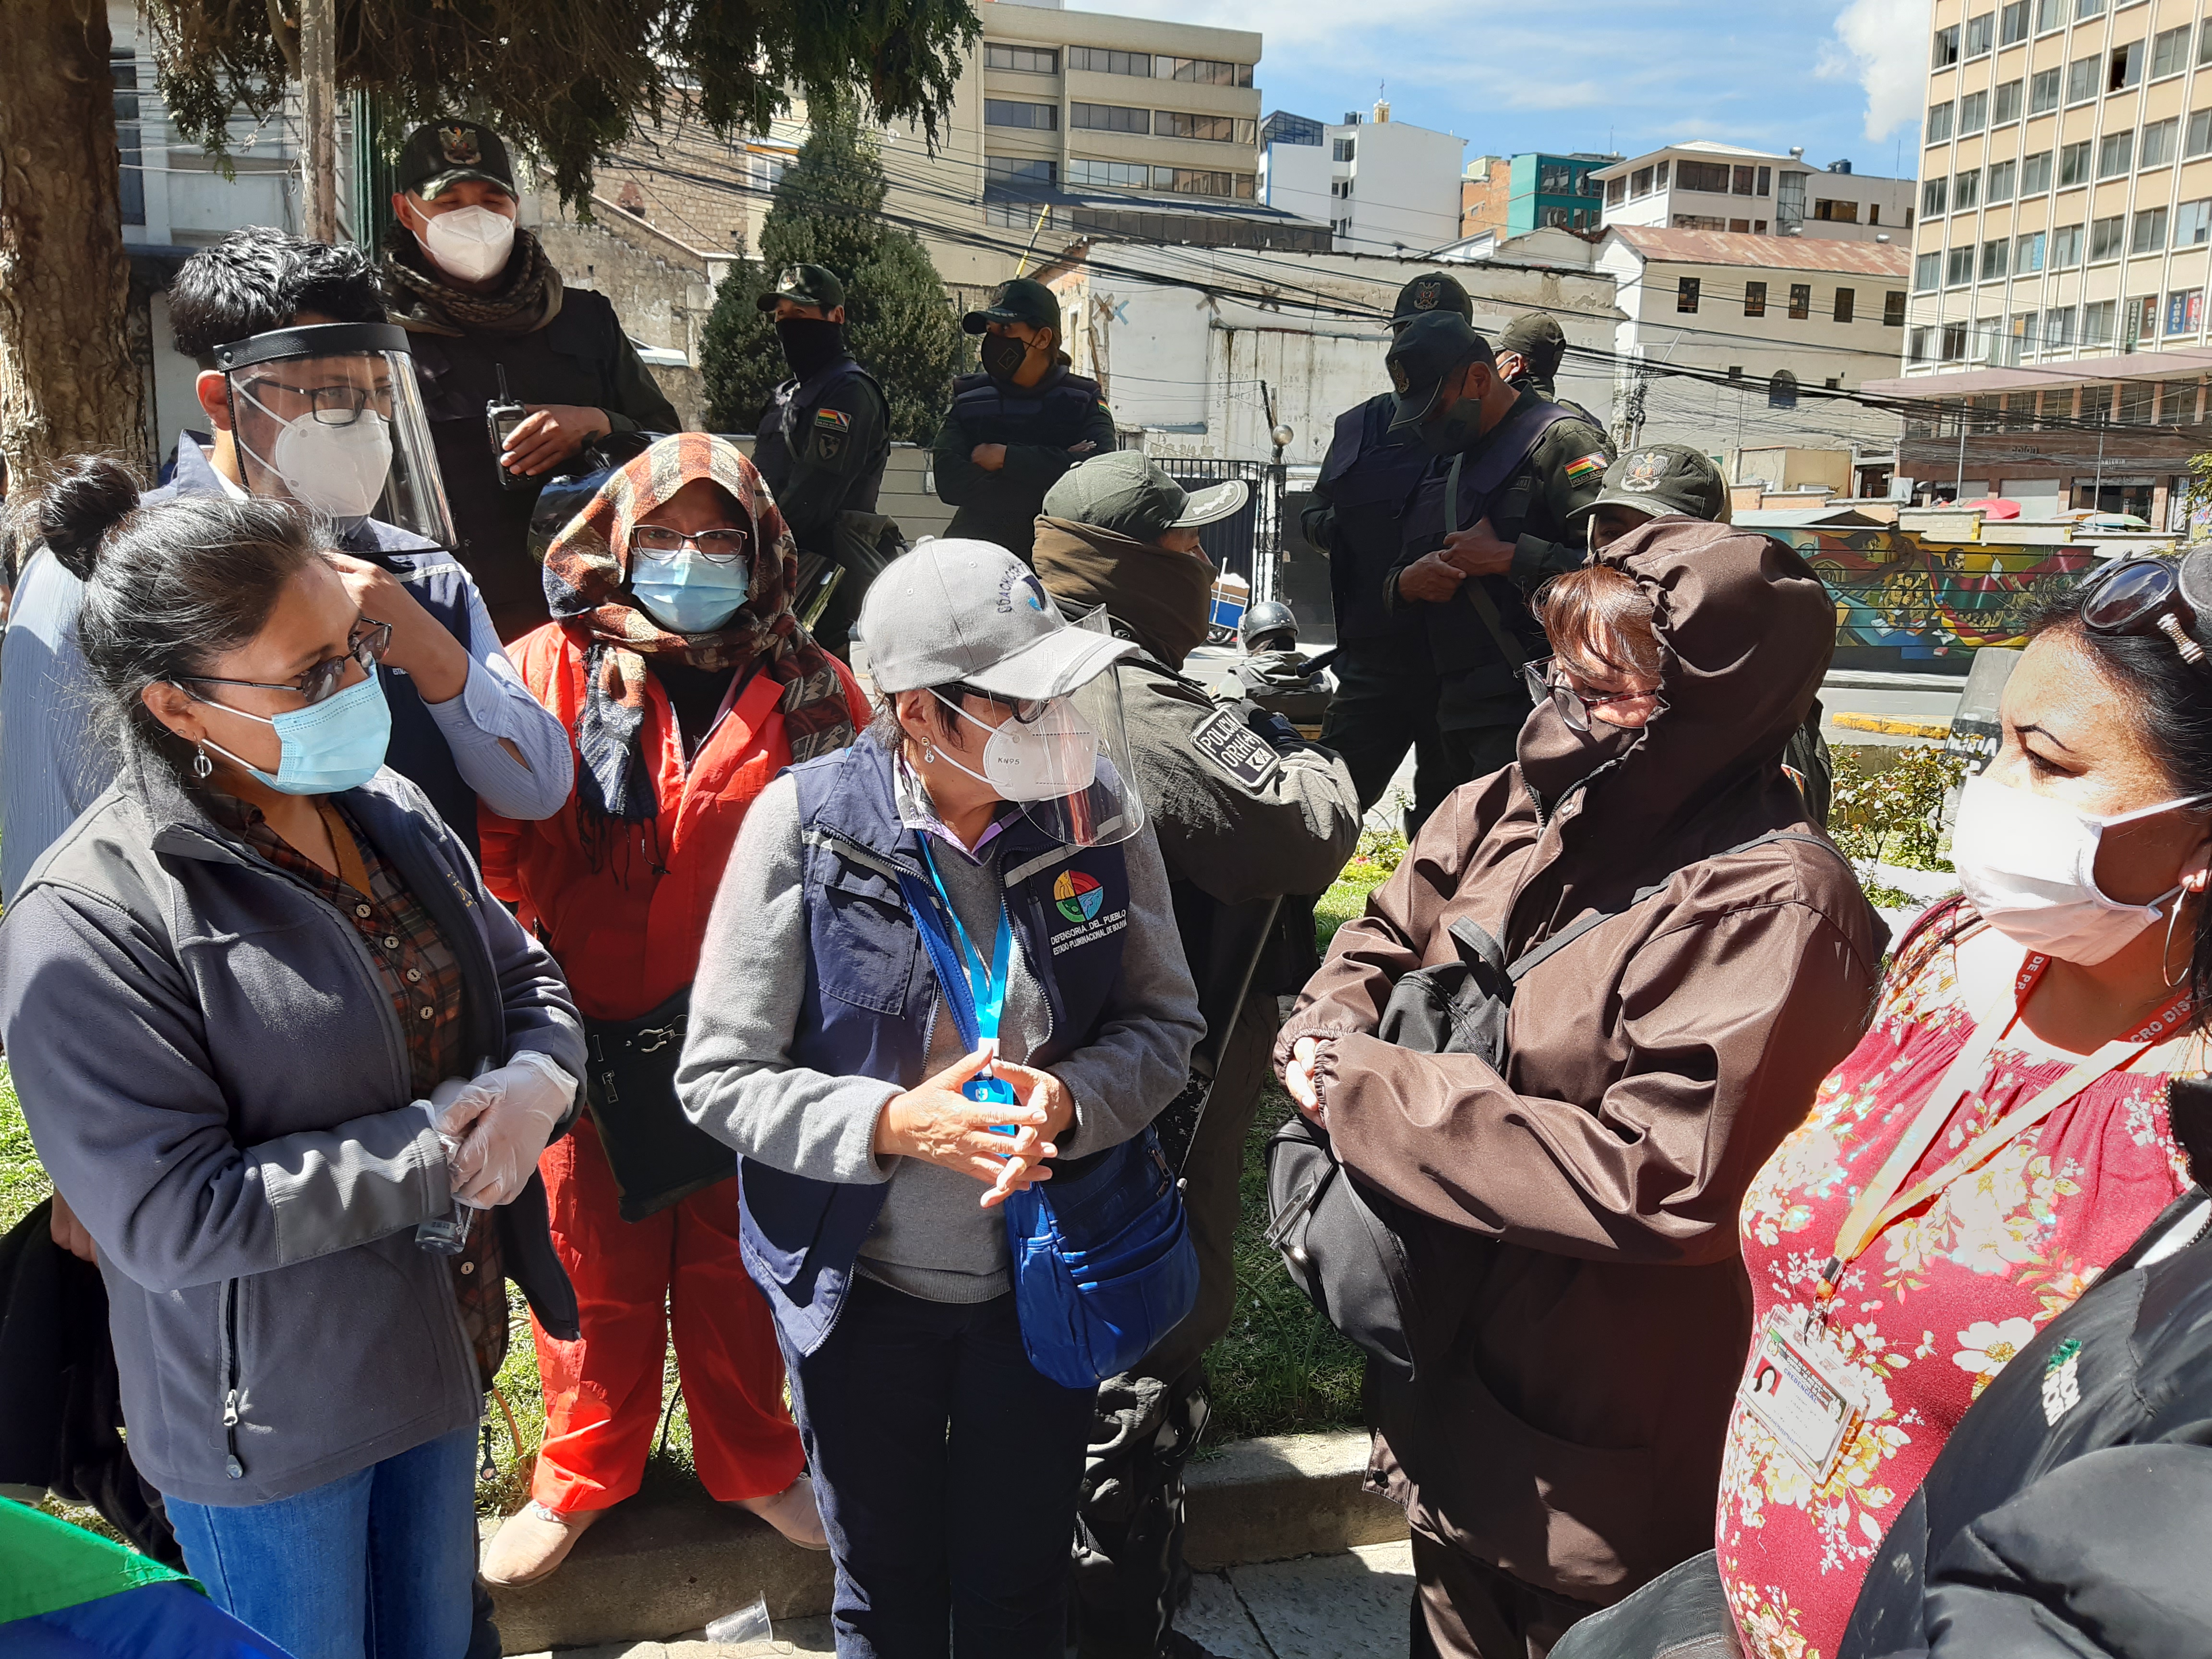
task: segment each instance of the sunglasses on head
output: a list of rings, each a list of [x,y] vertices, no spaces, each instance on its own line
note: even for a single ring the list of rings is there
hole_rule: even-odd
[[[2124,560],[2095,574],[2083,584],[2080,615],[2091,632],[2109,635],[2134,633],[2161,635],[2172,641],[2184,661],[2201,667],[2207,653],[2193,635],[2201,612],[2212,606],[2212,550],[2198,550],[2175,558],[2148,557]]]

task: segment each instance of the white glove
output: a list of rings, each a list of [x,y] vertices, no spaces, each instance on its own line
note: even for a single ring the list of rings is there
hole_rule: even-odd
[[[461,1158],[466,1131],[490,1104],[489,1096],[473,1091],[468,1079],[451,1077],[435,1085],[429,1099],[417,1099],[410,1103],[426,1115],[440,1141],[448,1170],[449,1191],[458,1198],[465,1180]]]
[[[465,1133],[450,1161],[454,1197],[481,1209],[507,1204],[520,1194],[556,1125],[575,1097],[577,1081],[543,1054],[526,1049],[507,1064],[459,1085],[442,1104],[438,1126],[441,1137]],[[459,1080],[450,1080],[433,1093],[434,1103]]]

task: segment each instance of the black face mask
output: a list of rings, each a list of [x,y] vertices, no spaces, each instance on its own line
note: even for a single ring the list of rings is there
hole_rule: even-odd
[[[803,380],[847,355],[843,324],[823,319],[794,318],[778,320],[775,325],[786,359],[795,375]]]
[[[1422,442],[1430,453],[1436,455],[1456,454],[1468,448],[1481,434],[1481,401],[1470,395],[1462,395],[1438,421],[1424,424],[1421,429]]]
[[[981,338],[979,347],[980,360],[986,373],[998,380],[1011,380],[1020,369],[1030,354],[1027,343],[1012,336],[988,334]]]

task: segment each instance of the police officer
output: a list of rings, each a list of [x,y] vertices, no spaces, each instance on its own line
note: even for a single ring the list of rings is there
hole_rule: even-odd
[[[1386,361],[1396,392],[1395,428],[1415,432],[1431,459],[1407,509],[1407,539],[1386,591],[1393,604],[1420,615],[1438,680],[1437,721],[1455,784],[1498,769],[1513,759],[1516,737],[1529,709],[1522,665],[1549,652],[1525,599],[1552,575],[1578,567],[1586,556],[1577,511],[1595,496],[1608,460],[1602,432],[1574,412],[1504,380],[1488,341],[1455,313],[1429,315],[1407,325]]]
[[[1336,635],[1334,691],[1321,738],[1344,758],[1357,784],[1363,811],[1379,800],[1410,746],[1415,756],[1414,799],[1404,818],[1409,836],[1442,799],[1455,780],[1436,723],[1438,690],[1428,659],[1425,623],[1417,611],[1393,608],[1385,594],[1386,581],[1404,545],[1403,509],[1431,459],[1411,428],[1392,430],[1396,411],[1395,394],[1385,391],[1340,416],[1301,528],[1307,541],[1328,556]],[[1462,284],[1447,274],[1428,272],[1401,288],[1390,320],[1394,335],[1416,319],[1436,313],[1471,318],[1471,302]]]
[[[1569,409],[1602,434],[1607,424],[1580,404],[1558,396],[1554,382],[1567,345],[1564,331],[1552,314],[1531,310],[1500,330],[1493,347],[1501,375],[1517,390],[1532,391],[1538,398]],[[1614,453],[1609,439],[1605,447],[1609,457]]]
[[[963,331],[979,337],[982,372],[956,380],[953,402],[933,441],[933,470],[939,497],[957,509],[945,534],[993,541],[1029,561],[1035,523],[1045,494],[1064,472],[1087,455],[1115,450],[1117,441],[1111,413],[1097,381],[1073,374],[1063,349],[1058,299],[1045,284],[1016,277],[994,289],[986,308],[963,316]]]
[[[753,457],[803,555],[817,555],[844,572],[811,631],[825,647],[841,653],[866,587],[880,568],[884,534],[896,530],[877,514],[878,496],[890,449],[886,400],[876,380],[853,358],[845,340],[845,291],[838,277],[826,267],[805,263],[782,270],[774,289],[757,297],[759,309],[774,313],[774,325],[793,377],[777,386],[759,422]]]

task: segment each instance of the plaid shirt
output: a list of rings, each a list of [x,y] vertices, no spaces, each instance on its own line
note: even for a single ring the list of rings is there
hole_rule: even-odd
[[[335,876],[284,841],[258,808],[228,795],[206,790],[201,798],[210,815],[276,867],[295,878],[353,923],[367,946],[405,1035],[413,1095],[426,1100],[439,1081],[469,1075],[472,1062],[462,1051],[465,1030],[462,975],[458,957],[419,901],[342,806],[325,796],[316,802],[331,835],[341,872]],[[471,1227],[464,1253],[453,1258],[455,1286],[463,1317],[487,1386],[505,1358],[507,1318],[496,1229],[487,1214]]]

